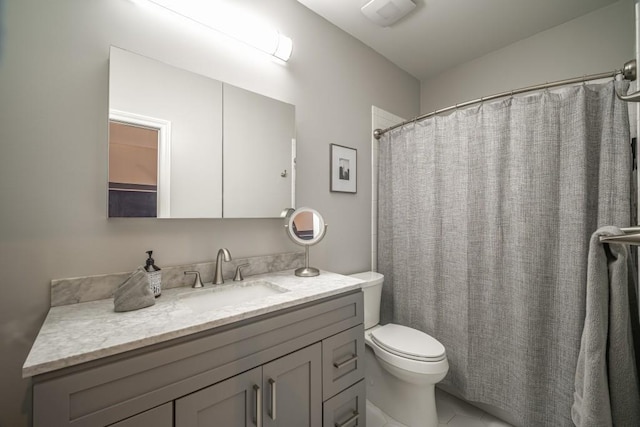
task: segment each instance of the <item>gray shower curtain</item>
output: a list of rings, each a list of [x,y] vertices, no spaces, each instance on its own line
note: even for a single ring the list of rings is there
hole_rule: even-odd
[[[523,426],[572,426],[571,417],[575,372],[585,314],[586,269],[590,234],[603,225],[629,226],[630,211],[630,169],[629,124],[626,104],[615,98],[615,85],[624,92],[627,82],[612,82],[600,85],[586,84],[488,103],[405,126],[388,133],[380,140],[378,268],[385,276],[381,319],[417,328],[437,338],[445,346],[451,370],[444,381],[470,400],[491,404],[509,412]]]

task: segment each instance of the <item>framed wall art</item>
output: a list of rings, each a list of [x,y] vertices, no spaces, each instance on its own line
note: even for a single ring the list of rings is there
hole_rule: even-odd
[[[355,149],[335,144],[330,144],[330,191],[334,192],[357,193],[357,150]]]

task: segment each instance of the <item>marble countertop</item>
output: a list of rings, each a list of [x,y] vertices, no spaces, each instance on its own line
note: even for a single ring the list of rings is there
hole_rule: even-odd
[[[51,308],[23,366],[22,376],[26,378],[158,343],[305,303],[359,288],[363,280],[324,271],[317,277],[303,278],[295,276],[292,270],[279,272],[246,277],[244,282],[248,283],[255,280],[265,280],[285,289],[284,292],[208,311],[193,310],[184,300],[184,294],[203,291],[189,288],[177,288],[164,290],[153,306],[134,311],[120,313],[114,312],[112,298]],[[242,282],[227,281],[225,285]],[[213,289],[210,283],[204,286]]]

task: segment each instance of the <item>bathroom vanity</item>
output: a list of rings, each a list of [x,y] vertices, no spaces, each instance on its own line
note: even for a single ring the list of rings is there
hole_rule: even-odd
[[[34,427],[47,426],[189,427],[194,426],[363,426],[365,410],[363,304],[360,280],[327,272],[312,278],[294,277],[292,270],[247,278],[244,286],[251,286],[252,279],[276,285],[281,291],[265,297],[211,310],[199,310],[186,302],[196,290],[182,288],[166,290],[153,307],[126,313],[114,313],[111,299],[51,308],[24,367],[22,376],[33,377],[33,423]]]

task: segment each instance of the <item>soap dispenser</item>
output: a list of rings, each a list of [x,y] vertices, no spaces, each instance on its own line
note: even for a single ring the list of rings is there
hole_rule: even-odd
[[[156,298],[161,295],[161,269],[155,265],[155,261],[152,257],[153,250],[145,251],[148,255],[148,259],[146,261],[146,265],[144,268],[147,274],[148,279],[150,287],[153,293]]]

